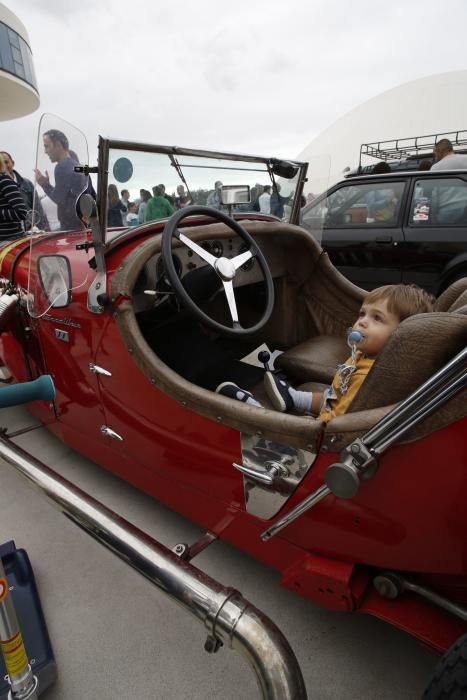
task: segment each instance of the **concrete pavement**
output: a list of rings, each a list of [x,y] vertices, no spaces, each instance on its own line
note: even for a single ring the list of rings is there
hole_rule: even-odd
[[[0,543],[14,538],[17,546],[26,549],[32,563],[58,665],[59,679],[43,696],[46,700],[83,700],[88,697],[103,700],[203,700],[207,698],[256,700],[260,695],[252,671],[239,655],[225,647],[212,656],[203,650],[206,634],[201,625],[142,577],[74,525],[0,460]],[[325,611],[279,587],[279,574],[223,543],[217,541],[192,562],[227,586],[237,589],[276,623],[288,639],[301,666],[310,700],[419,700],[432,672],[437,659],[402,633],[371,617]],[[16,442],[75,484],[171,549],[176,542],[195,542],[202,533],[199,528],[72,451],[41,428],[17,438]],[[0,410],[0,425],[12,430],[32,424],[33,420],[23,408]]]

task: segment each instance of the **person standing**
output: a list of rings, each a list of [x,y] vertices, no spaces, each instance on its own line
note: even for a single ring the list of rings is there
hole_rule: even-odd
[[[271,186],[267,185],[264,188],[263,192],[260,196],[258,200],[259,205],[261,213],[267,214],[271,214]]]
[[[214,185],[214,190],[208,195],[206,204],[209,207],[220,210],[222,208],[221,199],[221,189],[224,184],[220,181],[216,181]]]
[[[166,193],[166,189],[164,184],[159,184],[158,187],[159,187],[163,197],[167,200],[172,207],[174,206],[174,198]]]
[[[55,187],[50,182],[48,172],[42,173],[39,169],[35,170],[36,180],[50,199],[57,204],[57,213],[61,230],[80,230],[84,227],[76,213],[76,200],[86,186],[86,179],[84,175],[75,172],[74,168],[78,163],[75,153],[70,152],[68,139],[64,133],[55,129],[51,129],[43,134],[44,151],[50,159],[52,163],[56,163],[54,173]]]
[[[130,192],[126,189],[122,189],[120,193],[121,197],[120,202],[122,206],[121,209],[122,226],[126,226],[126,217],[128,212],[128,208],[130,197]]]
[[[107,227],[121,227],[127,223],[123,224],[123,217],[126,217],[127,213],[127,209],[119,198],[118,194],[118,190],[115,184],[112,183],[108,185],[108,196],[107,219]]]
[[[24,234],[24,227],[23,223],[26,218],[27,213],[27,209],[18,186],[8,174],[5,162],[0,153],[0,246],[4,245],[8,242],[18,239]]]
[[[141,224],[145,222],[145,215],[147,204],[151,198],[151,194],[148,190],[142,189],[140,191],[141,198],[140,196],[140,203],[138,209],[138,222]]]
[[[34,196],[35,192],[33,183],[28,179],[21,176],[14,168],[15,162],[10,154],[3,150],[0,154],[3,158],[6,168],[7,173],[18,186],[28,211],[27,217],[25,221],[25,229],[29,230],[33,225],[43,231],[49,231],[50,229],[47,217],[41,205],[39,197],[36,192],[36,199],[34,202]]]
[[[153,187],[153,192],[154,196],[147,203],[145,215],[145,222],[167,218],[171,216],[174,212],[174,209],[168,200],[164,196],[160,185]]]
[[[185,191],[184,185],[179,184],[176,189],[177,193],[175,200],[175,208],[178,209],[184,208],[192,204],[192,199]]]
[[[284,217],[284,205],[288,203],[290,197],[282,196],[280,193],[281,189],[281,185],[279,183],[275,183],[275,188],[271,195],[270,204],[271,210],[271,214],[281,219]]]

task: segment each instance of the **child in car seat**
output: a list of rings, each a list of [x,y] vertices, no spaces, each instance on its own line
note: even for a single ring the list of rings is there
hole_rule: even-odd
[[[414,314],[432,312],[434,299],[429,293],[415,285],[407,285],[400,284],[382,286],[371,291],[366,296],[352,330],[358,332],[350,334],[357,340],[348,344],[352,347],[352,355],[344,364],[339,365],[331,385],[323,392],[312,392],[296,390],[285,380],[270,372],[266,372],[264,379],[265,390],[274,408],[283,412],[293,411],[303,415],[318,415],[319,420],[328,421],[337,416],[345,413],[359,390],[380,351],[389,337],[403,320]],[[216,392],[254,406],[261,407],[261,405],[250,392],[239,387],[232,382],[224,382],[217,387]]]

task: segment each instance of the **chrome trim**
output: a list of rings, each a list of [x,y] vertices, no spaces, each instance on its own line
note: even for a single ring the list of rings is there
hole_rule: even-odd
[[[394,599],[404,592],[409,592],[417,594],[454,615],[467,622],[467,609],[432,591],[424,587],[414,583],[394,572],[385,572],[376,576],[373,581],[374,588],[383,598]]]
[[[104,368],[100,366],[93,363],[89,363],[88,367],[89,369],[92,373],[110,377],[112,376],[112,373]]]
[[[216,651],[221,643],[241,653],[254,671],[264,700],[306,700],[307,694],[298,662],[287,640],[274,623],[234,590],[224,586],[182,559],[158,542],[69,482],[5,437],[0,435],[0,456],[32,485],[47,496],[72,521],[158,587],[163,592],[198,619],[208,631],[207,651]]]
[[[258,517],[265,519],[273,517],[284,505],[294,492],[308,472],[316,457],[316,452],[293,447],[268,440],[263,437],[241,433],[242,464],[233,463],[233,467],[240,471],[244,477],[244,488],[245,502],[247,511]]]
[[[123,437],[118,434],[117,432],[113,431],[110,427],[103,425],[102,425],[100,429],[100,432],[105,436],[116,440],[123,441]]]

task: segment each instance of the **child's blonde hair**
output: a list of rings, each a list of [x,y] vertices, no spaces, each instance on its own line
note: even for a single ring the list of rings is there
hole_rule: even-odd
[[[389,312],[397,316],[401,322],[410,316],[421,313],[427,313],[433,311],[433,306],[435,298],[425,290],[414,284],[399,284],[397,285],[386,285],[375,289],[369,292],[364,301],[365,304],[372,303],[383,300],[387,300],[387,307]]]
[[[0,152],[0,173],[6,173],[7,169],[5,160],[2,152]]]

